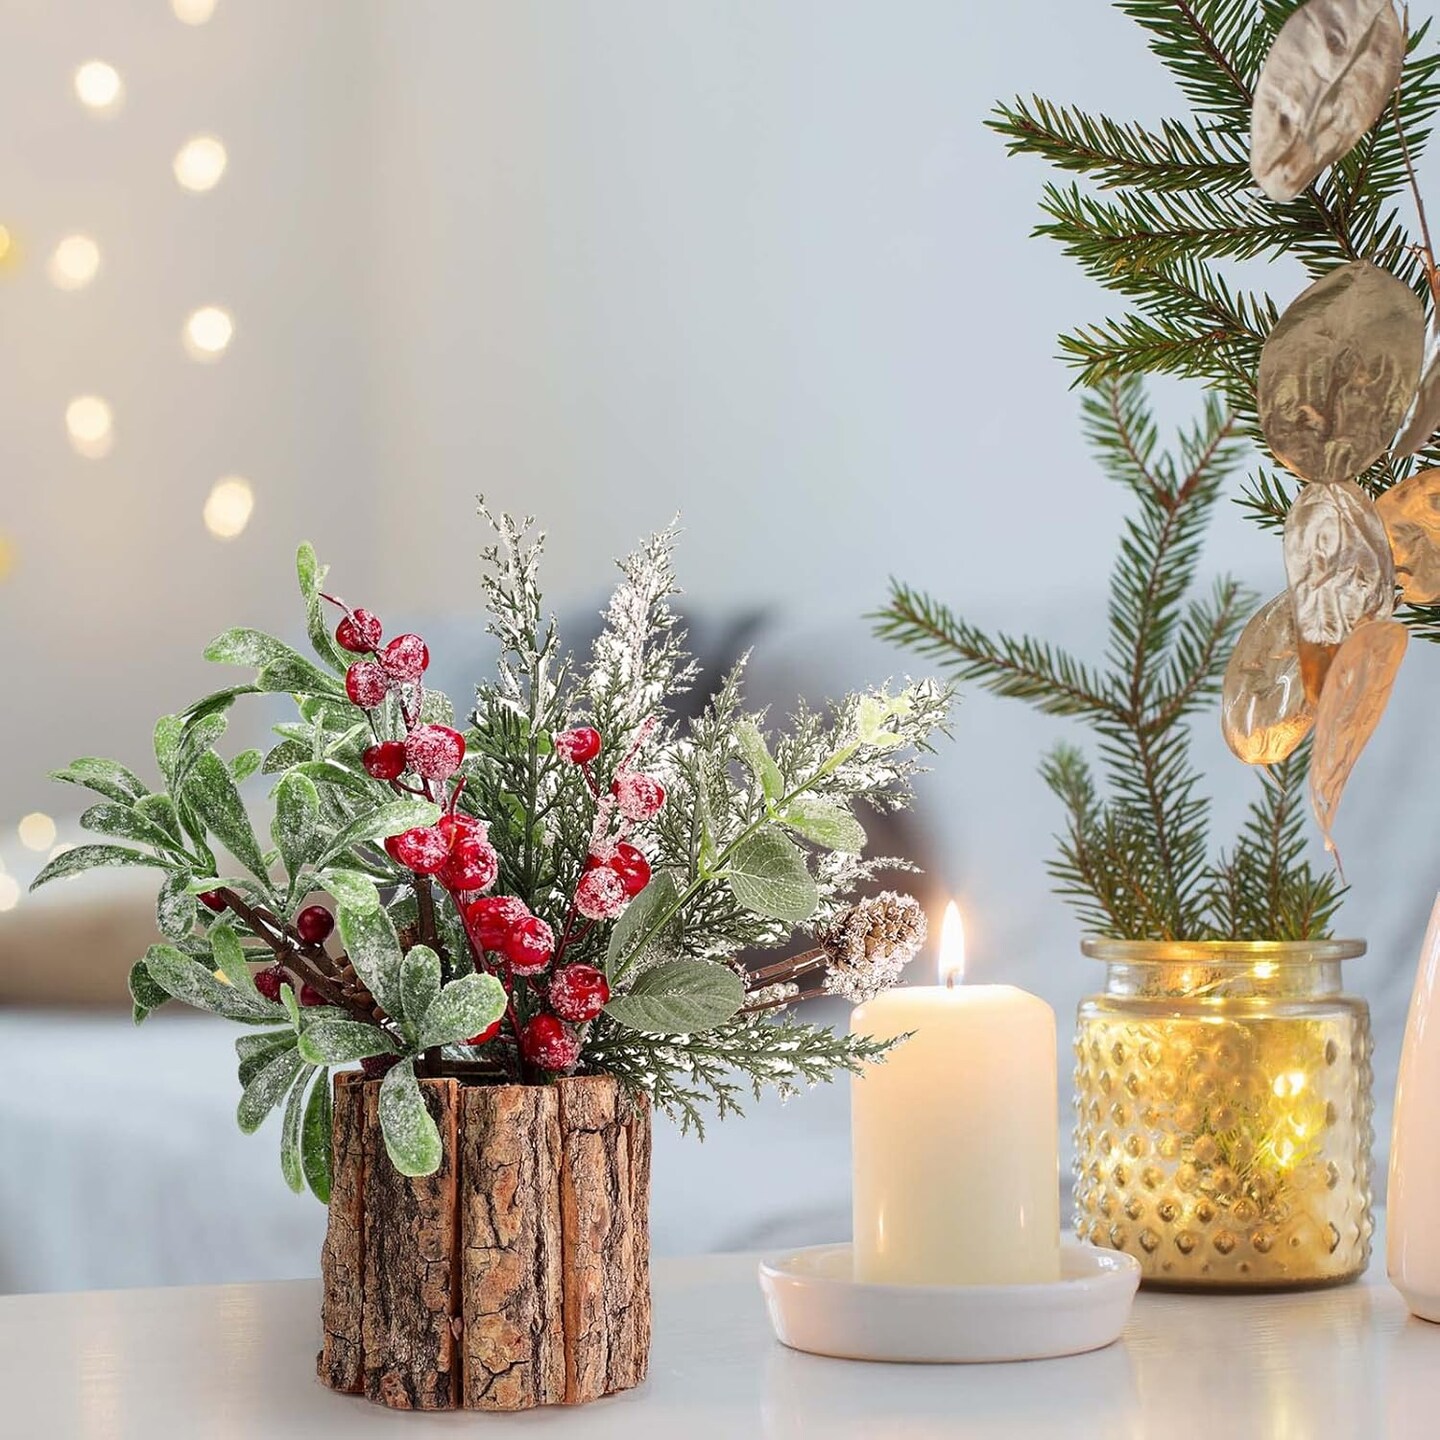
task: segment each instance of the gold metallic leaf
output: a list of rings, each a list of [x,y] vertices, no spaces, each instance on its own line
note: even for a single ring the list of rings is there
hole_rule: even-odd
[[[1419,298],[1397,278],[1367,262],[1355,261],[1329,273],[1294,300],[1271,331],[1263,348],[1257,378],[1257,403],[1264,436],[1278,459],[1306,480],[1336,482],[1358,475],[1382,454],[1416,396],[1425,344],[1424,314]]]
[[[1440,604],[1440,469],[1430,468],[1418,472],[1388,490],[1374,504],[1387,532],[1393,553],[1396,573],[1405,601],[1414,604]]]
[[[1289,17],[1274,41],[1256,85],[1252,110],[1251,171],[1263,191],[1274,201],[1289,201],[1314,182],[1320,171],[1349,152],[1377,120],[1400,79],[1405,49],[1405,35],[1390,0],[1309,0]]]
[[[1303,685],[1291,597],[1287,590],[1269,601],[1248,620],[1227,665],[1222,686],[1221,713],[1222,734],[1233,753],[1247,764],[1268,766],[1288,757],[1313,727],[1314,714]]]
[[[1299,639],[1298,646],[1300,669],[1306,697],[1312,707],[1318,703],[1327,675],[1340,646],[1336,644],[1316,644]]]
[[[1334,851],[1333,830],[1335,816],[1351,772],[1384,713],[1408,642],[1406,626],[1395,620],[1377,620],[1362,624],[1342,647],[1331,668],[1316,713],[1315,738],[1310,770],[1311,803],[1329,850]]]
[[[1424,363],[1416,397],[1405,417],[1400,434],[1391,447],[1392,453],[1398,456],[1408,456],[1422,449],[1440,426],[1440,336],[1432,329],[1426,342]]]
[[[1305,485],[1287,515],[1283,536],[1284,561],[1292,599],[1298,638],[1313,645],[1342,645],[1361,621],[1390,617],[1394,606],[1395,572],[1388,536],[1373,501],[1352,481]]]

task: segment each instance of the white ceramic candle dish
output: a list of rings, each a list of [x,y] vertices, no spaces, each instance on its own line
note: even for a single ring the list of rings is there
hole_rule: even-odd
[[[1049,1358],[1096,1350],[1117,1341],[1125,1326],[1140,1279],[1139,1263],[1127,1254],[1069,1241],[1061,1245],[1061,1277],[1058,1281],[1011,1285],[939,1286],[858,1283],[853,1279],[852,1250],[849,1244],[811,1247],[761,1262],[760,1281],[775,1334],[788,1347],[818,1354],[858,1360],[934,1363],[980,1363]]]

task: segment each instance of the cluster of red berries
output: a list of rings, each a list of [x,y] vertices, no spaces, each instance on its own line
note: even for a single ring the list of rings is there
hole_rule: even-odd
[[[493,885],[498,875],[499,856],[489,839],[487,827],[483,821],[459,812],[441,815],[435,826],[414,827],[384,840],[384,847],[393,860],[417,874],[434,876],[451,892],[461,895],[483,892]]]
[[[295,928],[302,941],[309,945],[322,946],[334,930],[335,920],[330,910],[323,905],[313,904],[302,909],[295,918]],[[276,963],[256,974],[254,978],[257,991],[273,1002],[280,1000],[280,991],[283,984],[295,985],[295,979],[283,965]],[[327,1003],[322,995],[307,982],[302,982],[297,993],[298,1003],[306,1008]]]

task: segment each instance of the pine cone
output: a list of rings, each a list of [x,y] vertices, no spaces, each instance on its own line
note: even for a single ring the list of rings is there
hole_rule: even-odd
[[[926,917],[920,904],[912,897],[888,891],[861,901],[839,915],[829,928],[816,937],[829,958],[824,987],[827,992],[841,995],[857,1003],[863,1003],[898,981],[905,966],[923,947],[927,931]]]
[[[349,1009],[358,1017],[367,1018],[376,1025],[389,1018],[360,978],[348,957],[342,957],[336,964],[335,981]]]

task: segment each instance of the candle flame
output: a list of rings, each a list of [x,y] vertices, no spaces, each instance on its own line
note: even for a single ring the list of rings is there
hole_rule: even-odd
[[[962,982],[965,968],[965,943],[964,932],[958,905],[952,900],[947,904],[942,923],[939,959],[940,980],[949,987]]]

